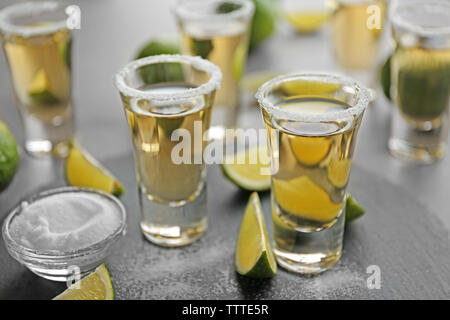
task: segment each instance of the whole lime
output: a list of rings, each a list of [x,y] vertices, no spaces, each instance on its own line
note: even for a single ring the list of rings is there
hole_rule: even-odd
[[[182,65],[178,63],[161,63],[157,64],[152,64],[141,67],[138,71],[145,84],[151,84],[161,82],[171,82],[184,81],[184,77]],[[144,45],[138,53],[136,57],[138,59],[150,56],[165,54],[179,54],[179,47],[175,42],[163,39],[155,39]]]
[[[275,1],[273,0],[253,0],[255,7],[255,11],[251,28],[250,43],[251,48],[255,47],[269,37],[273,33],[275,29],[276,17],[277,13]]]
[[[16,172],[18,166],[19,160],[19,154],[16,141],[14,137],[5,124],[0,120],[0,191],[4,190],[9,184],[13,178]]]

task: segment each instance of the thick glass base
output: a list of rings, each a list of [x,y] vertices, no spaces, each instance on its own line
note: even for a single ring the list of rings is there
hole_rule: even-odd
[[[153,200],[140,189],[140,197],[142,216],[141,229],[146,239],[155,244],[167,247],[177,247],[190,244],[201,237],[207,228],[206,186],[205,185],[194,200],[177,203],[161,203]]]
[[[342,246],[345,218],[345,208],[343,208],[334,224],[327,228],[320,231],[306,232],[293,229],[284,224],[280,225],[280,221],[274,221],[273,227],[274,229],[274,241],[275,239],[274,251],[278,264],[289,271],[304,274],[315,274],[323,272],[331,268],[339,261],[342,251]]]
[[[74,273],[74,269],[70,267],[58,269],[34,266],[27,265],[30,271],[43,278],[53,281],[61,282],[65,282],[71,279],[72,281],[75,277],[80,279],[82,278],[90,273],[94,272],[96,268],[101,264],[97,263],[89,266],[84,266],[80,273],[75,275]]]
[[[63,158],[67,156],[70,148],[69,144],[74,135],[74,119],[70,113],[64,117],[56,116],[50,119],[39,119],[23,110],[22,114],[22,118],[25,131],[25,150],[32,156],[40,158],[45,157],[58,157]]]
[[[54,156],[55,157],[63,158],[67,156],[70,149],[70,141],[62,141],[57,143],[53,143],[48,140],[30,140],[25,142],[25,147],[26,151],[31,155],[38,158]]]
[[[391,127],[391,134],[388,143],[388,147],[392,155],[398,158],[411,162],[421,164],[431,164],[443,158],[446,152],[448,132],[448,114],[444,112],[439,123],[439,127],[433,128],[432,123],[429,123],[429,128],[426,127],[427,123],[420,123],[422,128],[415,128],[404,120],[396,107],[393,111]]]

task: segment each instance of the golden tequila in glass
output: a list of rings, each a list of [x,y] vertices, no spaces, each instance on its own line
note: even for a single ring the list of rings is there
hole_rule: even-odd
[[[444,156],[447,143],[449,115],[448,110],[450,103],[450,4],[446,1],[434,1],[426,2],[413,1],[403,4],[396,4],[392,10],[392,26],[395,43],[395,49],[391,59],[391,94],[397,107],[394,111],[391,127],[391,136],[389,142],[389,148],[394,155],[420,163],[430,163]]]
[[[22,116],[25,132],[25,149],[33,155],[41,155],[52,154],[64,157],[68,150],[68,141],[73,137],[73,120],[71,100],[71,52],[72,36],[70,30],[66,29],[64,8],[59,4],[51,2],[25,3],[5,8],[0,13],[0,30],[2,34],[3,48],[9,65],[20,112]]]
[[[207,228],[205,168],[202,158],[206,142],[202,135],[209,129],[212,107],[216,90],[220,85],[220,70],[208,61],[193,57],[170,55],[164,55],[138,60],[125,67],[116,77],[116,85],[120,92],[132,139],[142,215],[141,228],[147,239],[154,243],[165,246],[179,246],[188,244],[199,238]],[[179,143],[186,143],[181,151]]]
[[[385,0],[334,0],[334,12],[332,22],[332,38],[335,56],[339,65],[345,69],[369,69],[373,67],[376,62],[379,46],[381,36],[384,24],[384,18],[387,4]],[[380,14],[379,20],[380,24],[378,27],[376,14]],[[371,10],[371,7],[376,10]]]
[[[181,35],[181,52],[186,55],[199,56],[212,62],[220,67],[223,75],[222,85],[216,96],[212,122],[212,126],[232,127],[236,125],[238,113],[239,99],[239,83],[245,67],[249,43],[249,28],[254,9],[252,1],[233,0],[229,1],[221,0],[204,1],[194,0],[179,1],[175,10]]]
[[[272,163],[272,216],[275,254],[280,265],[292,271],[302,273],[315,273],[324,271],[332,267],[340,258],[342,250],[342,242],[345,213],[346,190],[358,131],[364,111],[369,101],[370,93],[349,79],[326,75],[312,74],[300,74],[276,78],[263,85],[257,94],[268,134]]]
[[[331,16],[331,5],[329,4],[329,0],[305,0],[301,1],[295,0],[282,0],[280,2],[283,14],[291,26],[299,33],[310,33],[318,31],[322,26]]]

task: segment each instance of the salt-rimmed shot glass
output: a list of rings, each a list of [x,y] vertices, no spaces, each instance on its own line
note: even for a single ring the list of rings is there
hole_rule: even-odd
[[[26,2],[9,6],[0,11],[0,32],[4,51],[8,62],[17,101],[18,108],[21,114],[25,133],[25,149],[34,156],[44,156],[48,155],[65,156],[68,151],[69,141],[73,135],[72,89],[71,58],[72,34],[66,25],[67,16],[65,12],[66,6],[56,2]]]
[[[423,1],[410,1],[394,2],[391,8],[391,15],[392,34],[396,45],[391,60],[391,96],[396,106],[393,110],[391,125],[391,132],[388,144],[390,152],[401,159],[423,164],[432,163],[444,157],[447,148],[449,117],[450,93],[450,2],[441,0]]]
[[[299,273],[317,273],[330,269],[341,257],[345,215],[346,191],[357,134],[364,112],[370,101],[370,92],[352,80],[344,77],[325,74],[294,74],[280,76],[265,83],[256,94],[268,134],[268,141],[271,158],[271,193],[274,251],[279,265],[291,271]]]
[[[212,62],[220,67],[223,75],[222,87],[217,93],[212,118],[213,133],[218,139],[223,133],[223,128],[232,128],[237,125],[240,100],[239,91],[239,83],[245,68],[249,43],[249,36],[251,23],[254,11],[253,1],[241,0],[179,0],[174,8],[174,12],[177,19],[181,37],[181,53],[186,55],[199,56]]]
[[[207,141],[203,138],[210,125],[211,113],[216,90],[220,88],[221,72],[219,68],[210,62],[199,57],[175,55],[160,55],[134,61],[123,68],[115,77],[115,84],[121,95],[132,139],[142,216],[141,225],[142,232],[149,241],[162,246],[180,246],[188,244],[199,238],[207,228],[206,185],[205,179],[206,169],[201,157]]]
[[[331,0],[333,11],[331,22],[332,28],[331,37],[335,60],[340,70],[361,82],[366,86],[375,87],[376,83],[376,68],[385,22],[385,17],[388,4],[388,0]]]

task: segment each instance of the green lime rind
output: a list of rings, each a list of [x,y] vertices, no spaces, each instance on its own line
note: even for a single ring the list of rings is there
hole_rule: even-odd
[[[30,91],[29,96],[31,100],[34,104],[45,105],[54,105],[59,103],[59,99],[54,96],[50,91],[46,90],[44,91],[34,93]]]
[[[226,178],[241,189],[248,192],[262,192],[270,190],[271,185],[270,178],[266,182],[255,181],[242,176],[235,173],[230,166],[226,164],[222,164],[221,167],[223,173]]]
[[[216,9],[216,13],[223,14],[229,13],[237,10],[241,8],[241,5],[235,3],[229,2],[224,2],[220,4],[219,4]]]
[[[381,69],[380,76],[380,82],[383,92],[387,99],[391,100],[390,92],[391,84],[391,56],[389,56],[383,65]]]
[[[70,38],[66,41],[61,42],[58,46],[58,52],[61,58],[69,70],[71,69],[72,63],[72,38]]]
[[[213,49],[213,45],[212,41],[208,39],[204,40],[196,39],[193,38],[191,42],[191,49],[194,54],[206,60]]]
[[[359,204],[349,195],[347,198],[346,202],[345,217],[346,223],[351,222],[359,218],[365,214],[365,209]]]
[[[145,84],[152,84],[162,82],[181,82],[185,79],[183,70],[181,64],[177,63],[159,63],[157,64],[144,66],[138,69],[139,75]],[[175,43],[167,40],[152,40],[141,48],[136,57],[136,59],[144,58],[145,57],[163,54],[180,54],[179,46]]]
[[[125,191],[122,185],[118,182],[116,182],[114,186],[114,189],[112,193],[114,196],[118,197],[122,196],[125,192]]]
[[[269,236],[264,218],[261,203],[257,192],[253,192],[250,197],[242,219],[235,251],[235,264],[236,272],[243,276],[254,278],[266,278],[273,277],[277,272],[277,264],[272,250]],[[247,259],[243,254],[249,249],[259,251],[259,255],[255,262],[249,268],[243,267],[241,259]],[[256,247],[250,248],[248,247],[253,245]]]
[[[441,116],[448,106],[450,94],[450,64],[441,63],[431,60],[425,60],[424,57],[419,57],[424,60],[414,60],[408,61],[402,60],[402,54],[394,59],[399,59],[400,66],[396,68],[397,76],[397,91],[396,102],[402,113],[414,119],[433,119]],[[393,68],[395,63],[393,60]]]
[[[0,191],[4,190],[10,183],[13,179],[18,167],[19,163],[19,153],[16,140],[12,134],[4,123],[0,121]]]
[[[267,251],[263,251],[260,257],[257,262],[252,268],[251,270],[246,273],[240,273],[245,271],[239,270],[238,271],[238,266],[236,266],[237,272],[242,275],[251,278],[270,278],[276,275],[277,271],[276,269],[274,270],[271,266],[269,260]]]

